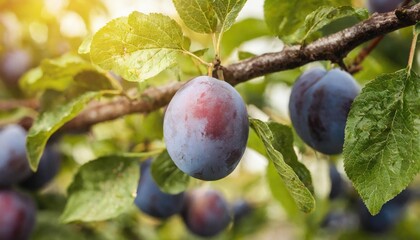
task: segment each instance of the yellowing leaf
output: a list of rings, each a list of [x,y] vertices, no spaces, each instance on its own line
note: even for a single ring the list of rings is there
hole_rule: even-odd
[[[139,12],[134,12],[127,17],[117,18],[110,22],[96,33],[93,37],[90,49],[92,61],[107,70],[111,70],[120,75],[124,78],[131,81],[141,81],[152,77],[176,63],[178,54],[186,52],[185,47],[186,42],[180,27],[175,21],[168,17],[161,14],[151,14],[147,15]]]

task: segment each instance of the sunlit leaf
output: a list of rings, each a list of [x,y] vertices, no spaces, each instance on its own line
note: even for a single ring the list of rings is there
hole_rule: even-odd
[[[214,5],[214,9],[220,22],[219,24],[220,24],[219,28],[220,28],[219,32],[224,32],[228,30],[234,23],[236,18],[246,2],[246,0],[218,0],[213,2]]]
[[[189,41],[185,41],[181,28],[173,19],[161,14],[151,14],[147,15],[139,12],[134,12],[127,17],[122,17],[113,20],[95,34],[91,44],[91,57],[92,61],[104,69],[111,70],[126,79],[132,81],[141,81],[155,76],[165,69],[175,64],[179,54],[186,52],[185,45]]]
[[[184,22],[186,26],[195,31],[199,33],[212,33],[216,32],[217,28],[217,19],[216,14],[213,8],[212,0],[173,0],[173,2],[179,15]]]

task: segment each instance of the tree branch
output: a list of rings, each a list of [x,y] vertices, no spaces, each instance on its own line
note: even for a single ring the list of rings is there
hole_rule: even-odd
[[[285,47],[281,52],[269,53],[245,60],[225,67],[221,67],[226,81],[231,84],[235,85],[266,74],[299,67],[311,62],[323,60],[329,60],[335,63],[342,63],[343,58],[352,50],[363,43],[401,28],[413,25],[420,20],[420,3],[409,7],[399,8],[393,12],[378,14],[374,14],[368,19],[353,26],[331,35],[319,39],[305,46],[298,45]],[[123,97],[118,97],[108,102],[100,103],[96,103],[88,107],[78,116],[63,127],[64,131],[69,129],[84,130],[97,123],[115,119],[128,114],[137,113],[149,113],[167,105],[175,93],[184,84],[179,82],[160,87],[147,89],[138,100],[131,101]]]
[[[294,68],[307,64],[307,63],[322,60],[329,60],[335,63],[339,63],[349,52],[361,44],[374,38],[408,26],[413,25],[420,20],[420,3],[410,7],[397,9],[393,12],[379,14],[375,13],[368,19],[353,26],[331,35],[319,39],[305,46],[296,45],[296,46],[285,47],[282,52],[269,53],[227,66],[224,70],[225,79],[234,85],[250,79],[271,73]]]

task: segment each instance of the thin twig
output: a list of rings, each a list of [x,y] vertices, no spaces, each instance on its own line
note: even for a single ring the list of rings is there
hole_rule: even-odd
[[[352,64],[347,67],[348,71],[350,74],[354,74],[362,70],[362,66],[361,65],[362,63],[365,59],[377,46],[383,39],[385,35],[384,35],[377,37],[372,40],[372,41],[369,45],[363,48],[360,52],[355,58]],[[408,5],[412,0],[405,0],[403,4],[401,4],[401,7],[404,7]]]

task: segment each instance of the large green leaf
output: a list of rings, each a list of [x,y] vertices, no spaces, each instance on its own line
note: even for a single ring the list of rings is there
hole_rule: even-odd
[[[186,190],[187,189],[190,177],[183,172],[174,164],[167,151],[165,150],[152,162],[151,171],[153,177],[155,181],[162,191],[171,194],[177,194]]]
[[[404,69],[391,74],[382,75],[366,85],[361,94],[355,99],[348,117],[345,133],[344,155],[345,159],[345,171],[372,214],[377,214],[380,210],[382,205],[402,191],[409,184],[420,169],[420,77],[413,72],[409,73]]]
[[[162,71],[176,63],[178,54],[187,52],[186,48],[190,48],[185,39],[182,30],[178,24],[170,18],[161,14],[151,14],[147,15],[139,12],[134,12],[127,17],[123,17],[115,19],[110,22],[96,33],[93,37],[90,49],[91,57],[92,61],[104,69],[111,70],[120,75],[124,78],[131,81],[141,81],[155,76]]]
[[[173,2],[179,15],[184,22],[186,26],[195,31],[199,33],[212,33],[216,32],[217,28],[217,19],[216,14],[213,8],[213,0],[173,0]]]
[[[308,15],[305,19],[303,26],[291,35],[286,37],[289,42],[297,42],[301,43],[313,34],[334,21],[345,17],[354,16],[361,20],[365,19],[369,17],[369,12],[365,9],[355,9],[349,6],[335,7],[323,6]]]
[[[265,0],[264,7],[264,13],[266,22],[270,30],[275,34],[287,42],[291,42],[285,37],[291,35],[295,32],[301,27],[302,27],[306,18],[309,14],[317,9],[321,6],[331,6],[335,7],[342,6],[351,6],[351,0],[291,0],[287,1],[281,0]]]
[[[93,99],[100,96],[102,94],[99,92],[88,92],[63,105],[49,110],[41,113],[39,117],[37,118],[28,132],[26,145],[27,149],[28,157],[31,168],[35,171],[37,168],[44,149],[48,139],[55,132],[62,126],[67,122],[74,118],[79,113],[84,109],[85,105]]]
[[[236,18],[246,2],[246,0],[220,0],[212,2],[214,5],[214,9],[220,22],[219,25],[219,32],[224,32],[228,30],[234,23]]]
[[[128,210],[133,204],[139,179],[139,173],[138,162],[133,158],[126,158],[119,156],[106,156],[89,162],[85,165],[81,166],[72,183],[68,190],[69,198],[64,211],[61,217],[61,221],[66,222],[83,221],[87,222],[92,221],[100,221],[109,219],[115,217]]]
[[[272,122],[268,124],[256,119],[250,119],[251,126],[263,142],[266,148],[266,151],[269,158],[273,163],[278,173],[282,179],[291,196],[292,196],[299,209],[304,212],[311,212],[315,206],[315,200],[311,192],[313,188],[310,174],[304,165],[298,162],[292,146],[289,144],[293,140],[290,128],[281,125],[281,124]]]

